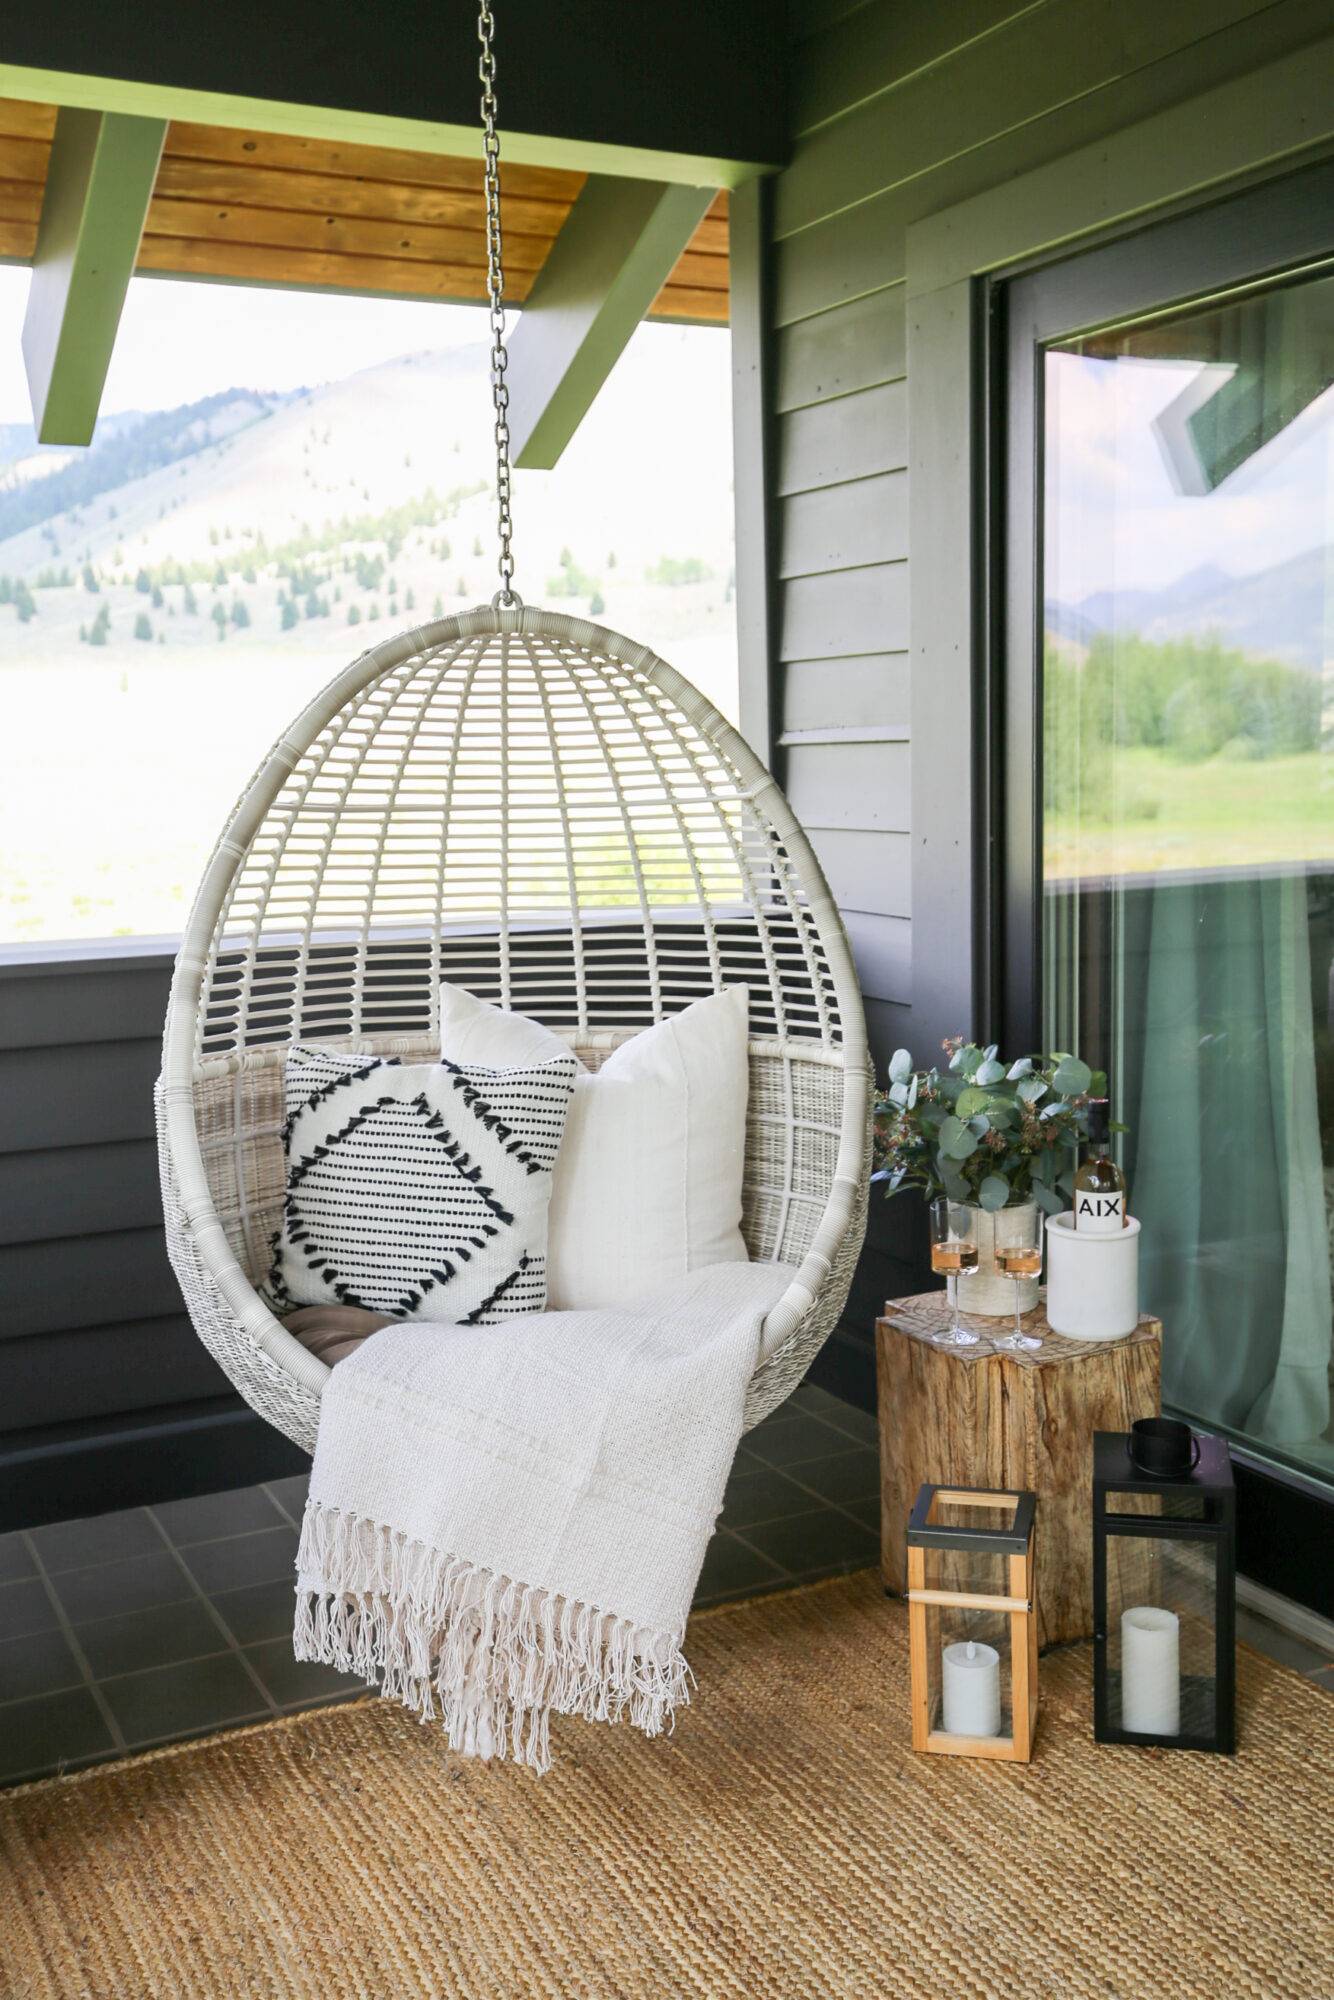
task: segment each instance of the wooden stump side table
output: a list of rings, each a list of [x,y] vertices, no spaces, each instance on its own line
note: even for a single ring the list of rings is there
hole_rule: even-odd
[[[1092,1636],[1091,1541],[1092,1434],[1095,1430],[1126,1431],[1135,1419],[1160,1413],[1161,1321],[1144,1314],[1135,1332],[1116,1342],[1079,1342],[1051,1332],[1042,1302],[1023,1318],[1023,1327],[1044,1340],[1037,1352],[996,1351],[985,1328],[1003,1336],[1014,1322],[967,1320],[983,1336],[977,1348],[940,1347],[930,1334],[948,1325],[948,1304],[942,1291],[889,1302],[876,1330],[882,1509],[882,1571],[886,1589],[901,1596],[906,1589],[906,1528],[912,1505],[922,1483],[1036,1492],[1038,1499],[1036,1531],[1038,1640],[1041,1647]]]

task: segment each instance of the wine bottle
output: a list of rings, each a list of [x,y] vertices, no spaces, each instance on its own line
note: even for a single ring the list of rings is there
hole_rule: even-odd
[[[1077,1231],[1089,1234],[1112,1234],[1124,1228],[1128,1219],[1126,1180],[1109,1153],[1108,1108],[1105,1101],[1097,1101],[1090,1108],[1089,1125],[1090,1153],[1076,1171],[1074,1179],[1074,1224]]]

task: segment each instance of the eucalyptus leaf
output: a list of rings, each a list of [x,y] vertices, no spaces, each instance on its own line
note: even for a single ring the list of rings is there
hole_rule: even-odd
[[[990,1044],[982,1052],[985,1060],[992,1061],[997,1057],[998,1051],[998,1044]]]
[[[1032,1188],[1033,1197],[1045,1212],[1052,1215],[1061,1214],[1065,1209],[1065,1203],[1061,1196],[1042,1182],[1035,1179]]]
[[[914,1074],[909,1081],[907,1101],[907,1107],[910,1111],[915,1108],[918,1096],[919,1078]]]
[[[955,1101],[955,1111],[960,1118],[967,1119],[988,1107],[989,1093],[973,1083],[964,1087],[959,1093]]]
[[[942,1154],[951,1160],[962,1161],[970,1158],[977,1149],[979,1139],[958,1117],[950,1117],[942,1123],[939,1133],[939,1143]]]
[[[1053,1087],[1066,1095],[1078,1095],[1087,1092],[1092,1081],[1092,1071],[1088,1065],[1076,1057],[1068,1056],[1061,1061],[1053,1077]]]
[[[963,1068],[966,1056],[969,1052],[966,1046],[962,1046],[952,1054],[949,1066],[950,1072],[957,1073]]]
[[[1005,1076],[1005,1066],[989,1056],[981,1064],[976,1073],[976,1081],[979,1085],[988,1086],[1002,1081]]]
[[[1033,1067],[1032,1057],[1024,1057],[1013,1063],[1006,1073],[1008,1081],[1017,1081],[1031,1074]]]
[[[951,1161],[941,1155],[938,1159],[937,1166],[941,1184],[945,1192],[952,1200],[966,1202],[970,1200],[972,1191],[967,1181]]]
[[[909,1100],[908,1086],[903,1081],[896,1081],[891,1084],[888,1094],[892,1103],[901,1107],[907,1107]]]
[[[1048,1086],[1041,1078],[1031,1077],[1018,1084],[1017,1095],[1025,1104],[1034,1105],[1046,1094]]]
[[[978,1192],[980,1204],[985,1210],[994,1212],[1007,1206],[1010,1196],[1010,1185],[1004,1177],[995,1173],[990,1173],[982,1180]]]
[[[888,1073],[891,1083],[906,1082],[913,1072],[912,1056],[906,1049],[898,1048],[890,1059]]]

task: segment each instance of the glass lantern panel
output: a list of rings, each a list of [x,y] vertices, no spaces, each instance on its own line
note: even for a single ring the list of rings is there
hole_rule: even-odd
[[[1220,1518],[1220,1500],[1197,1488],[1166,1486],[1161,1489],[1148,1492],[1128,1492],[1109,1489],[1106,1496],[1106,1511],[1109,1519],[1125,1519],[1146,1518],[1179,1521],[1216,1523]]]
[[[1016,1521],[1019,1501],[1016,1496],[1004,1495],[979,1502],[955,1489],[942,1488],[933,1493],[926,1519],[930,1527],[952,1530],[959,1529],[1011,1532]]]
[[[1009,1614],[943,1606],[926,1606],[928,1710],[931,1730],[965,1738],[1012,1738],[1011,1647]]]
[[[1211,1539],[1176,1540],[1169,1537],[1111,1533],[1106,1540],[1107,1580],[1106,1627],[1107,1720],[1112,1728],[1146,1735],[1211,1740],[1216,1732],[1217,1542]]]
[[[928,1589],[947,1591],[965,1597],[1009,1596],[1009,1551],[987,1549],[944,1549],[928,1547],[922,1550],[925,1585]]]

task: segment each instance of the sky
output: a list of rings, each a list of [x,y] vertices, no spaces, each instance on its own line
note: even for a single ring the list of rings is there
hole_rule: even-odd
[[[385,300],[140,277],[131,282],[102,403],[105,413],[172,408],[231,386],[284,390],[342,377],[408,351],[454,347],[486,337],[485,314],[477,309],[416,300]],[[19,337],[30,280],[26,268],[0,267],[0,422],[27,422],[31,411]]]
[[[1208,565],[1238,576],[1259,572],[1334,538],[1334,389],[1326,393],[1211,493],[1199,496],[1178,492],[1154,428],[1154,420],[1203,374],[1223,380],[1232,369],[1130,357],[1107,359],[1057,352],[1047,357],[1046,597],[1070,605],[1105,590],[1161,588]]]

